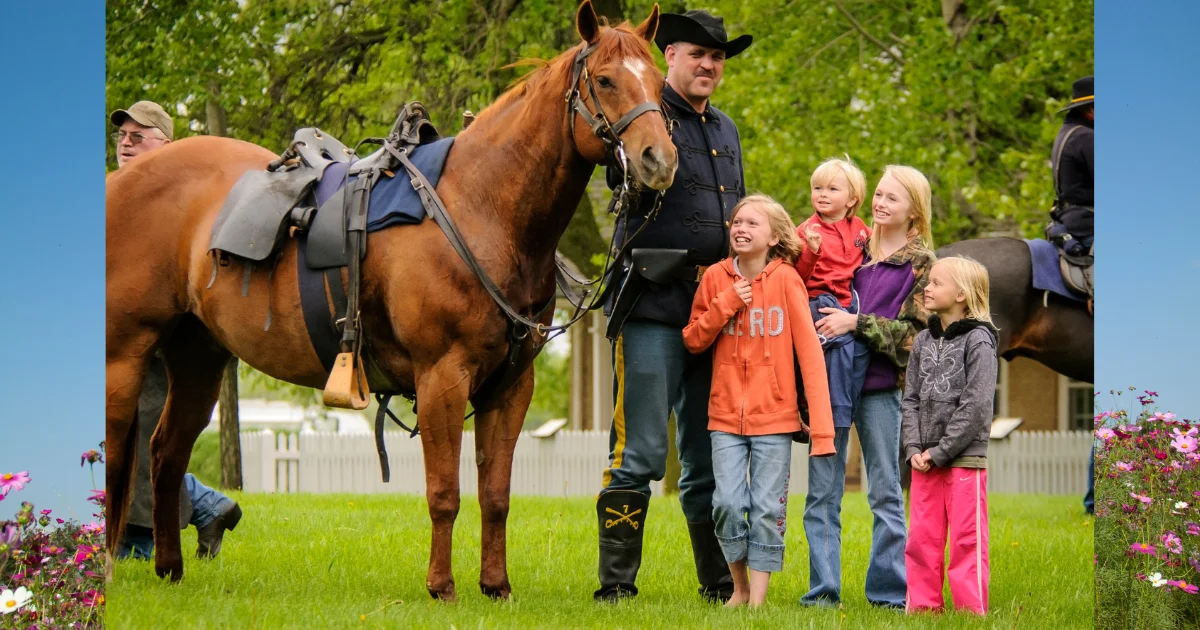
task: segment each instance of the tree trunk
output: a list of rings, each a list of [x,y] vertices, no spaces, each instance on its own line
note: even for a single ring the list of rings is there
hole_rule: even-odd
[[[955,37],[957,42],[962,40],[965,36],[969,27],[969,21],[964,0],[941,0],[941,4],[944,20],[947,26]]]
[[[221,385],[219,398],[221,472],[221,489],[242,490],[242,471],[239,435],[237,374],[238,359],[236,357],[231,357],[225,368]]]
[[[242,468],[239,437],[240,425],[238,410],[237,357],[232,357],[224,370],[218,402],[218,410],[220,421],[221,489],[241,490],[242,486]],[[216,80],[209,80],[208,85],[209,97],[206,102],[206,126],[209,135],[226,136],[227,132],[225,113],[219,101],[220,88]]]
[[[214,80],[209,80],[208,85],[209,97],[206,102],[206,124],[208,135],[221,136],[227,136],[226,118],[225,113],[219,101],[220,89],[218,83]]]

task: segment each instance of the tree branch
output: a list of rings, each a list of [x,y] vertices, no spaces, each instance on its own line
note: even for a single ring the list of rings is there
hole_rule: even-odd
[[[845,9],[839,0],[832,0],[835,6],[848,20],[856,30],[868,40],[878,47],[881,51],[894,60],[899,63],[903,63],[902,54],[898,51],[890,50],[884,43],[869,32]]]

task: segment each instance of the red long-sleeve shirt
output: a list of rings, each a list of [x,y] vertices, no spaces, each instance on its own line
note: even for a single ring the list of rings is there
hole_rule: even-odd
[[[822,236],[819,254],[814,254],[805,242],[801,255],[796,264],[796,268],[805,284],[810,298],[825,293],[832,294],[845,309],[851,305],[851,285],[855,272],[862,264],[870,230],[862,220],[854,215],[833,223],[826,223],[814,214],[796,229],[799,236],[804,242],[806,225],[816,224]]]

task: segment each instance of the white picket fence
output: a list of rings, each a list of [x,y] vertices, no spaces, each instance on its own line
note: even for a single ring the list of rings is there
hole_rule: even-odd
[[[266,430],[241,434],[244,490],[252,492],[372,493],[383,492],[425,494],[424,469],[420,437],[410,439],[406,433],[386,431],[385,438],[392,480],[383,484],[373,435],[311,432],[276,434]],[[1088,461],[1092,437],[1090,432],[1014,432],[1002,440],[993,440],[988,449],[988,492],[1011,493],[1081,494],[1086,490]],[[599,431],[564,431],[542,440],[523,433],[515,450],[512,477],[513,495],[570,496],[595,495],[601,488],[601,474],[608,463],[608,433]],[[477,494],[478,483],[473,432],[464,432],[458,472],[463,494]],[[794,445],[790,489],[795,495],[807,492],[807,446]],[[651,492],[660,493],[661,482],[654,482]]]

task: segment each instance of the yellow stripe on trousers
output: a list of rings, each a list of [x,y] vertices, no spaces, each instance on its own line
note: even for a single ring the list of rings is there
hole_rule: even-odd
[[[615,374],[617,381],[617,394],[614,409],[613,426],[616,433],[616,442],[610,467],[603,472],[603,488],[607,488],[612,480],[612,470],[621,468],[623,461],[623,452],[626,440],[624,409],[624,369],[623,346],[623,333],[618,338],[615,345]]]

